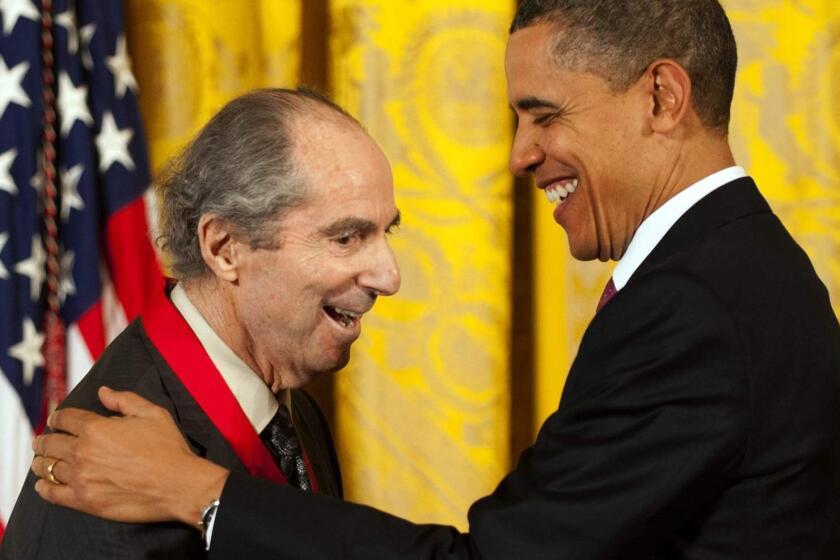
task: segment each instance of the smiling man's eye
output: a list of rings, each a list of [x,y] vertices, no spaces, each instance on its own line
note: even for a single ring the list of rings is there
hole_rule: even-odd
[[[557,113],[548,113],[550,114],[545,114],[534,117],[534,124],[541,125],[549,124],[553,120]]]

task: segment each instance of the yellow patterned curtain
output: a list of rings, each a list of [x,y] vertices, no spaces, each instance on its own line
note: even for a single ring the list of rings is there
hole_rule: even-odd
[[[840,312],[840,4],[830,0],[724,0],[724,5],[730,17],[738,41],[740,60],[731,131],[736,158],[755,179],[776,213],[809,255],[819,275],[828,288],[836,314]]]
[[[752,175],[777,214],[811,258],[820,277],[829,289],[836,312],[840,312],[840,101],[840,4],[827,0],[723,0],[738,42],[739,66],[730,132],[736,160]],[[569,258],[565,235],[552,219],[550,209],[542,195],[534,201],[535,299],[535,355],[536,371],[535,394],[535,427],[556,408],[568,368],[612,266],[599,263],[579,263]]]
[[[450,523],[464,528],[467,508],[473,500],[492,489],[508,467],[509,397],[508,389],[511,179],[505,166],[513,127],[506,100],[502,55],[514,4],[508,0],[468,0],[396,2],[389,0],[331,0],[331,66],[335,99],[359,118],[384,149],[394,168],[397,202],[404,215],[404,227],[392,240],[403,272],[403,288],[398,296],[379,302],[354,348],[350,368],[338,376],[336,388],[336,420],[343,474],[349,499],[370,504],[418,521]]]
[[[288,87],[296,85],[300,63],[300,0],[126,0],[126,27],[134,71],[139,84],[141,109],[143,114],[154,173],[171,157],[231,98],[257,87]]]

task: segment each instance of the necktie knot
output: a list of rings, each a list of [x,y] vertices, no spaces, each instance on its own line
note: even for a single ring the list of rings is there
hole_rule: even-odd
[[[599,300],[597,307],[596,312],[601,310],[603,306],[607,304],[617,292],[617,290],[612,277],[611,277],[605,287]]]

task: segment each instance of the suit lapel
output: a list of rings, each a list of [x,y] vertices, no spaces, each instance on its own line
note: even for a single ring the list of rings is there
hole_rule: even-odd
[[[147,345],[151,349],[161,381],[171,401],[176,422],[181,430],[188,439],[194,451],[200,455],[227,468],[241,472],[247,472],[246,468],[227,441],[210,420],[198,404],[193,398],[149,339],[141,323],[142,335]]]
[[[771,209],[751,178],[745,177],[731,182],[717,189],[699,201],[684,214],[672,227],[643,262],[631,278],[631,282],[664,261],[670,256],[688,247],[705,239],[715,230],[739,219],[756,214],[771,213]]]

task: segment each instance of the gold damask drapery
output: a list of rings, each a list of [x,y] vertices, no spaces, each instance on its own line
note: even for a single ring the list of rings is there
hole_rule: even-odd
[[[514,11],[508,0],[468,0],[396,2],[389,0],[331,0],[331,63],[335,99],[358,117],[383,148],[394,169],[397,201],[404,215],[404,226],[393,242],[404,277],[400,295],[378,303],[375,314],[365,321],[365,336],[354,345],[350,367],[336,379],[336,423],[348,499],[369,503],[412,519],[463,525],[469,503],[496,485],[508,467],[508,381],[511,179],[505,167],[512,134],[503,71],[505,32]]]
[[[141,89],[140,102],[148,140],[152,166],[155,173],[231,98],[258,87],[292,87],[297,85],[300,68],[300,0],[125,0],[126,31],[135,75]]]
[[[333,418],[349,497],[416,520],[453,523],[463,528],[468,503],[493,487],[508,466],[509,446],[532,440],[541,421],[556,408],[568,368],[612,265],[572,261],[563,231],[553,222],[548,202],[526,183],[515,197],[505,163],[513,126],[504,95],[503,50],[514,1],[499,0],[126,0],[129,42],[156,171],[227,100],[254,87],[297,85],[301,75],[331,74],[328,91],[362,121],[385,150],[394,167],[398,199],[406,224],[393,240],[405,277],[401,294],[379,302],[353,352],[351,366],[335,378]],[[737,160],[753,175],[775,210],[810,255],[840,312],[840,75],[840,8],[825,0],[724,0],[739,42],[740,62],[731,133]],[[301,55],[301,39],[323,45],[316,57]],[[530,248],[528,260],[513,261],[512,246]],[[512,333],[511,309],[521,332]]]

